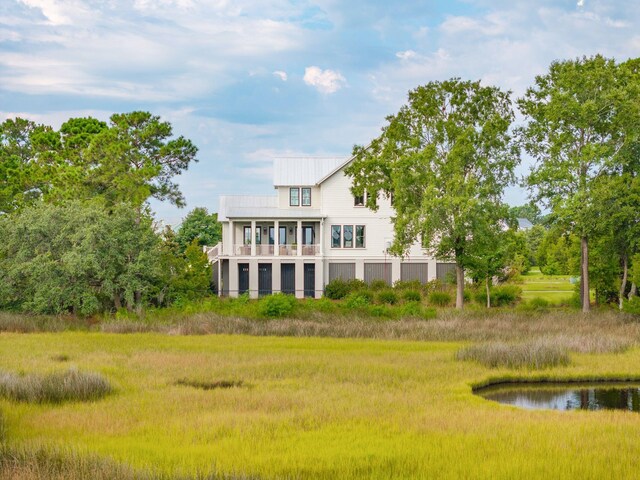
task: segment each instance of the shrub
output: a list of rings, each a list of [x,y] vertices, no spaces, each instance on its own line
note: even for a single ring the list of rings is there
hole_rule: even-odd
[[[640,315],[640,297],[635,296],[637,297],[633,297],[628,301],[624,301],[623,306],[623,310],[628,313],[635,315]]]
[[[436,309],[429,307],[422,309],[422,313],[421,317],[425,320],[435,319],[437,315],[437,313]]]
[[[422,297],[421,296],[420,292],[416,290],[406,290],[402,292],[402,299],[408,302],[420,302]]]
[[[533,309],[545,309],[549,307],[549,301],[543,298],[539,297],[535,297],[531,299],[530,299],[528,303],[528,307],[529,306]]]
[[[447,292],[438,291],[434,291],[429,294],[428,299],[429,304],[439,306],[446,306],[451,304],[452,300],[452,296]]]
[[[413,280],[405,281],[399,280],[394,283],[394,288],[398,290],[412,290],[419,291],[424,287],[419,280]]]
[[[383,280],[379,279],[375,279],[377,280],[374,280],[370,283],[369,288],[373,291],[378,291],[383,290],[388,288],[388,284]]]
[[[338,306],[328,298],[323,297],[321,298],[310,302],[311,308],[317,311],[325,313],[331,313],[335,311]]]
[[[352,279],[345,283],[347,283],[348,292],[352,292],[367,289],[367,285],[363,280],[357,279]]]
[[[516,303],[521,297],[522,292],[521,288],[515,285],[504,285],[492,287],[490,291],[491,295],[491,306],[494,307],[512,305]],[[486,305],[487,299],[485,289],[479,289],[474,296],[476,301],[482,305]]]
[[[387,317],[387,318],[392,316],[392,311],[388,306],[384,305],[373,305],[369,307],[369,314],[374,317]]]
[[[501,285],[503,286],[494,287],[492,291],[492,303],[498,306],[512,305],[521,299],[522,289],[515,285]]]
[[[258,312],[260,316],[271,318],[284,317],[290,315],[296,304],[296,299],[291,295],[287,295],[280,293],[275,293],[275,294],[263,297],[258,303]]]
[[[365,307],[373,302],[373,295],[371,292],[364,290],[361,291],[353,292],[346,297],[345,302],[345,306],[352,309]]]
[[[336,279],[326,284],[324,295],[328,298],[334,300],[339,300],[347,296],[350,291],[349,284],[341,279]]]
[[[110,384],[102,375],[95,373],[83,372],[73,369],[63,372],[54,373],[45,376],[31,375],[20,376],[12,373],[0,372],[0,396],[14,401],[34,403],[59,403],[67,401],[90,401],[104,397],[112,391]]]
[[[457,360],[471,360],[476,361],[490,368],[504,367],[517,369],[521,368],[540,369],[569,364],[570,360],[566,348],[548,341],[536,340],[528,343],[512,344],[497,342],[471,346],[459,350],[456,355]]]
[[[377,297],[378,302],[385,304],[394,305],[398,302],[398,295],[392,290],[388,289],[379,292]]]

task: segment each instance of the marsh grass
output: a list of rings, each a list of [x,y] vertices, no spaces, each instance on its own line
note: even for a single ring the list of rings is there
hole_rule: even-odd
[[[66,362],[70,360],[70,358],[68,355],[64,354],[59,354],[51,356],[51,360],[58,362]]]
[[[210,382],[194,380],[184,379],[177,380],[174,384],[181,386],[186,386],[204,390],[224,389],[235,388],[239,387],[246,386],[243,381],[233,380],[222,380]]]
[[[241,475],[218,474],[214,473],[184,476],[158,471],[146,471],[132,468],[126,465],[85,453],[79,453],[73,450],[49,447],[28,447],[10,448],[0,444],[0,478],[15,480],[248,480],[256,477],[249,477]]]
[[[543,340],[537,340],[531,342],[512,344],[501,342],[493,342],[466,347],[456,352],[456,358],[463,361],[468,360],[475,361],[489,368],[496,368],[503,367],[515,369],[527,369],[536,370],[569,365],[570,359],[568,352],[562,345]]]
[[[0,372],[0,396],[14,401],[32,403],[59,403],[73,401],[90,401],[99,399],[111,393],[112,389],[108,380],[98,373],[84,372],[73,369],[63,372],[59,372],[46,375],[25,375],[21,376],[10,372]]]

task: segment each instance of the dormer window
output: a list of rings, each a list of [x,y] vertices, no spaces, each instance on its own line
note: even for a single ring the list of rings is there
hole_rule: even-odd
[[[299,206],[300,204],[300,197],[299,199],[300,189],[296,187],[294,188],[290,188],[290,206]]]
[[[301,187],[302,197],[302,201],[301,205],[304,206],[311,206],[311,188],[307,187],[303,187],[302,189]]]

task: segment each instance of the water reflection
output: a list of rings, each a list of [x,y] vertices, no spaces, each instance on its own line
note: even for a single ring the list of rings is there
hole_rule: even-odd
[[[640,384],[620,383],[570,383],[568,384],[517,384],[499,385],[478,390],[474,392],[486,399],[527,409],[587,410],[617,409],[640,412]]]

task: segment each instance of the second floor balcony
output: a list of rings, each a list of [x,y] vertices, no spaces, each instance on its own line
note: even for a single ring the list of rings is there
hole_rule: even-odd
[[[322,247],[320,243],[323,229],[323,222],[315,219],[303,220],[296,220],[285,219],[281,220],[247,220],[229,221],[229,228],[222,242],[228,242],[223,248],[225,255],[240,256],[281,256],[285,257],[300,256],[314,256],[322,254]]]

